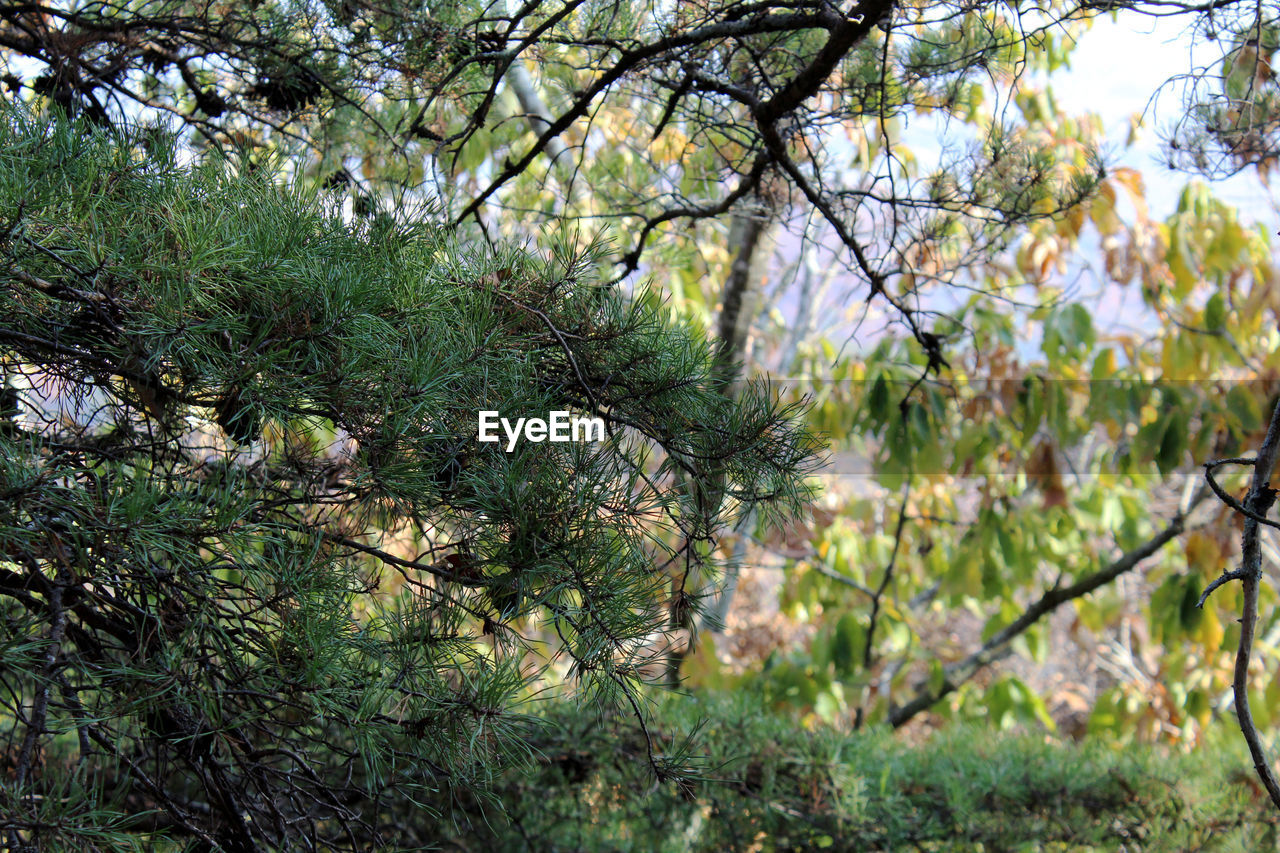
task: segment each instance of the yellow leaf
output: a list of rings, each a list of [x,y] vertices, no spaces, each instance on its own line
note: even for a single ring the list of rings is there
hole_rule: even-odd
[[[1195,531],[1188,536],[1184,548],[1188,567],[1193,570],[1198,570],[1205,579],[1216,577],[1221,569],[1220,563],[1221,553],[1217,542],[1200,531]]]
[[[1212,654],[1218,651],[1221,645],[1225,632],[1214,608],[1206,604],[1204,615],[1196,629],[1193,636],[1202,643],[1207,654]]]

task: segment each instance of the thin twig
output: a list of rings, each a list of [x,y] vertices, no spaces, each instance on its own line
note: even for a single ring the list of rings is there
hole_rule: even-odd
[[[1261,523],[1271,524],[1264,516],[1276,500],[1277,492],[1270,487],[1270,479],[1280,447],[1280,401],[1278,401],[1261,447],[1253,464],[1254,469],[1250,487],[1243,506],[1236,509],[1246,516],[1242,537],[1242,561],[1240,569],[1232,573],[1241,580],[1243,597],[1240,638],[1237,650],[1233,683],[1234,701],[1241,730],[1248,746],[1258,775],[1274,804],[1280,809],[1280,788],[1267,757],[1251,713],[1248,692],[1249,667],[1257,620],[1259,588],[1262,571],[1259,527]],[[1206,477],[1211,487],[1215,486],[1211,473],[1215,465],[1206,465]],[[1215,487],[1215,493],[1228,504],[1233,504]],[[1220,578],[1211,589],[1226,581]]]
[[[814,564],[813,569],[824,576],[844,584],[874,600],[876,592],[870,588],[852,579],[821,564]]]
[[[21,746],[15,772],[15,790],[21,790],[31,769],[37,742],[45,733],[50,685],[54,682],[58,659],[61,653],[61,647],[66,628],[66,613],[63,606],[63,592],[66,581],[64,577],[53,585],[49,598],[50,631],[41,678],[38,685],[25,736]]]
[[[874,640],[882,597],[892,579],[897,559],[901,548],[902,538],[907,512],[907,507],[910,490],[909,478],[904,484],[901,504],[894,536],[894,547],[880,583],[872,597],[871,610],[866,636],[863,658],[863,668],[870,671],[874,661]]]
[[[1211,473],[1214,469],[1225,464],[1240,464],[1251,465],[1255,464],[1255,460],[1248,458],[1236,458],[1210,462],[1204,464],[1206,480],[1217,496],[1232,509],[1255,522],[1280,529],[1280,523],[1266,518],[1262,515],[1251,510],[1223,490]]]

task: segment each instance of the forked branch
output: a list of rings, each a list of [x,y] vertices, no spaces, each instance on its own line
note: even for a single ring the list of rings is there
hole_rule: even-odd
[[[1258,775],[1274,804],[1280,809],[1280,788],[1265,752],[1252,716],[1248,694],[1249,667],[1258,613],[1259,586],[1262,573],[1261,563],[1260,528],[1261,523],[1272,524],[1264,517],[1276,500],[1277,492],[1269,484],[1280,446],[1280,401],[1273,412],[1262,446],[1255,460],[1238,459],[1210,462],[1205,465],[1207,481],[1222,500],[1245,517],[1242,539],[1242,560],[1239,569],[1225,573],[1210,586],[1201,600],[1201,606],[1209,592],[1229,581],[1238,579],[1242,582],[1243,600],[1240,637],[1236,657],[1233,684],[1234,702],[1241,730],[1247,743]],[[1228,462],[1253,465],[1253,474],[1249,490],[1242,506],[1226,496],[1213,478],[1213,470]]]

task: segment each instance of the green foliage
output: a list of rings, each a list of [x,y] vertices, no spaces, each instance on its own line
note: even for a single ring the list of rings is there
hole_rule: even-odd
[[[0,704],[0,733],[13,782],[0,790],[0,812],[14,836],[51,849],[116,849],[130,838],[188,840],[235,851],[319,842],[329,850],[427,844],[408,816],[447,810],[461,793],[480,797],[494,772],[529,760],[533,721],[521,709],[539,676],[566,680],[583,699],[636,713],[648,639],[664,630],[669,530],[698,540],[698,551],[679,557],[708,570],[714,530],[747,510],[783,511],[803,500],[816,442],[762,385],[731,402],[713,384],[709,346],[661,312],[594,283],[592,258],[566,252],[472,251],[417,221],[383,218],[351,225],[311,194],[283,186],[264,168],[238,170],[218,159],[187,168],[164,136],[98,131],[16,110],[0,112],[0,357],[13,406],[0,428],[0,672],[9,688]],[[601,415],[611,435],[602,443],[487,445],[476,441],[478,410],[534,415],[564,409]],[[707,500],[704,469],[713,465],[727,500]],[[679,763],[652,755],[652,772],[677,774]]]
[[[813,520],[808,555],[795,558],[781,597],[785,614],[817,625],[806,648],[777,653],[787,667],[766,667],[755,676],[769,698],[822,719],[891,720],[915,696],[942,719],[1045,723],[1058,697],[1002,676],[977,687],[963,681],[1009,649],[1039,661],[1062,640],[1079,641],[1082,655],[1101,636],[1134,677],[1103,697],[1089,724],[1093,732],[1119,738],[1194,739],[1216,721],[1230,725],[1228,696],[1239,603],[1228,589],[1196,608],[1200,592],[1237,558],[1232,514],[1196,488],[1204,460],[1248,454],[1257,444],[1277,394],[1275,318],[1280,305],[1270,237],[1200,185],[1190,184],[1165,222],[1147,219],[1135,174],[1117,170],[1093,200],[1060,220],[1031,227],[1009,258],[1016,264],[990,283],[1027,277],[1028,304],[997,309],[983,297],[972,297],[937,324],[948,340],[949,370],[935,371],[916,343],[887,336],[862,352],[837,359],[834,345],[809,351],[801,369],[829,372],[830,381],[816,383],[814,424],[838,436],[836,448],[870,460],[874,482],[859,481]],[[1058,265],[1077,262],[1071,246],[1092,231],[1110,246],[1102,260],[1114,283],[1106,298],[1123,299],[1126,282],[1142,290],[1130,296],[1131,316],[1112,318],[1083,298],[1065,298]],[[1132,563],[1124,559],[1157,537],[1179,510],[1189,510],[1188,531]],[[1140,577],[1137,586],[1109,589],[1112,568]],[[792,672],[812,673],[816,691],[790,690]],[[1260,631],[1275,632],[1277,616],[1264,604]],[[1259,714],[1274,714],[1275,692],[1259,695]],[[1069,610],[1070,636],[1046,614]],[[1039,601],[1049,604],[1031,623],[1018,622]],[[1239,475],[1223,468],[1224,488],[1239,489]],[[1135,209],[1120,215],[1116,199],[1131,194]],[[1259,651],[1271,666],[1279,662],[1269,643]],[[1262,691],[1270,679],[1259,669],[1254,687]],[[1084,592],[1054,599],[1079,584]]]
[[[668,699],[657,714],[656,736],[665,743],[696,720],[711,719],[698,735],[706,751],[700,779],[664,785],[639,798],[634,793],[643,782],[635,764],[640,745],[619,735],[616,720],[565,708],[547,708],[558,729],[541,747],[534,774],[507,774],[500,783],[508,814],[440,828],[443,837],[462,846],[513,851],[556,848],[605,851],[832,850],[1103,850],[1123,847],[1236,851],[1270,849],[1276,844],[1275,816],[1252,782],[1243,749],[1205,750],[1192,757],[1151,748],[1116,750],[1096,742],[1061,745],[1030,734],[998,734],[962,726],[910,746],[880,729],[856,734],[797,728],[792,719],[761,712],[751,696]]]
[[[1149,216],[1141,174],[1104,163],[1100,120],[1064,114],[1052,92],[1024,75],[1061,68],[1100,4],[1053,2],[1030,17],[1009,4],[856,4],[841,16],[825,3],[525,4],[501,17],[482,4],[260,3],[204,6],[170,2],[74,8],[52,23],[25,7],[0,22],[11,70],[48,66],[38,80],[6,81],[11,92],[100,124],[170,113],[185,122],[197,149],[240,157],[181,170],[164,134],[109,143],[38,129],[0,167],[0,214],[7,230],[5,441],[15,508],[0,532],[33,561],[5,564],[41,589],[16,585],[11,648],[30,696],[51,685],[42,654],[66,645],[38,608],[60,589],[131,590],[122,620],[164,640],[143,666],[110,663],[142,701],[91,708],[126,743],[200,743],[260,711],[198,689],[217,680],[168,646],[198,649],[264,695],[287,673],[293,719],[248,725],[260,742],[288,723],[328,746],[359,792],[419,772],[427,805],[470,794],[537,739],[510,709],[533,682],[580,676],[581,697],[638,702],[646,648],[693,627],[717,532],[768,496],[795,510],[810,496],[799,478],[815,445],[765,389],[748,382],[741,394],[708,381],[712,347],[697,342],[732,302],[723,284],[749,253],[726,218],[805,226],[804,244],[841,246],[796,262],[846,272],[835,306],[856,305],[858,332],[885,323],[861,351],[830,324],[825,339],[790,330],[777,305],[755,351],[784,372],[815,377],[811,423],[873,471],[787,533],[783,615],[811,626],[808,643],[763,654],[742,674],[703,652],[690,669],[697,685],[735,686],[806,720],[904,723],[921,712],[1003,728],[1051,724],[1051,697],[1010,673],[969,680],[1011,650],[1043,662],[1066,632],[1103,641],[1117,676],[1082,725],[1105,737],[1194,741],[1224,712],[1237,603],[1227,587],[1200,610],[1197,595],[1235,558],[1233,514],[1184,486],[1206,459],[1250,453],[1280,388],[1280,285],[1270,236],[1195,183],[1164,222]],[[1200,35],[1222,47],[1216,73],[1191,75],[1188,112],[1170,142],[1171,160],[1212,175],[1276,161],[1275,22],[1267,6],[1178,9],[1138,0],[1124,14],[1197,14]],[[529,412],[565,407],[607,415],[615,433],[606,451],[540,446],[535,455],[467,445],[473,412],[493,400]],[[641,288],[630,303],[594,283],[597,269],[651,274],[672,296]],[[536,234],[554,254],[464,251],[461,242]],[[99,411],[87,428],[45,404],[64,389]],[[328,187],[321,199],[273,186],[271,155],[297,178]],[[1265,590],[1260,658],[1274,670],[1279,622]],[[1251,689],[1260,719],[1280,713],[1280,694],[1259,670]],[[649,772],[690,783],[687,768],[644,743]],[[50,743],[81,753],[73,702]],[[448,235],[395,211],[417,204],[452,220]],[[934,123],[947,132],[936,150],[906,143]],[[184,579],[176,606],[151,576]],[[82,582],[64,549],[97,561]],[[813,847],[846,836],[797,834],[787,841]],[[771,535],[765,506],[747,540]],[[174,796],[194,796],[194,769]]]
[[[1207,40],[1216,43],[1214,66],[1183,91],[1185,114],[1169,135],[1167,151],[1170,164],[1213,177],[1231,175],[1254,167],[1264,179],[1276,165],[1278,117],[1280,113],[1280,100],[1272,64],[1280,44],[1280,21],[1273,6],[1265,4],[1247,10],[1241,9],[1209,20],[1204,31]]]

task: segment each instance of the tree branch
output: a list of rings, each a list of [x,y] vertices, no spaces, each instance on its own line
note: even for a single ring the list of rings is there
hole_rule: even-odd
[[[978,649],[963,659],[944,667],[942,683],[935,689],[926,684],[918,688],[916,696],[904,705],[890,710],[889,721],[896,729],[952,692],[999,656],[1000,650],[1046,615],[1065,603],[1084,596],[1110,583],[1120,576],[1132,570],[1184,531],[1187,516],[1209,493],[1203,489],[1192,499],[1185,512],[1178,512],[1165,528],[1145,543],[1127,552],[1106,567],[1066,587],[1054,587],[1044,592],[1040,598],[1028,607],[1018,619],[995,634]]]
[[[1214,482],[1211,473],[1215,465],[1249,460],[1226,460],[1205,465],[1207,480],[1221,499],[1246,516],[1242,536],[1242,562],[1239,570],[1227,573],[1215,582],[1206,593],[1232,579],[1241,579],[1243,598],[1240,637],[1236,657],[1233,682],[1234,701],[1240,728],[1249,748],[1256,772],[1274,804],[1280,809],[1280,786],[1272,770],[1253,719],[1248,696],[1249,667],[1258,614],[1259,587],[1262,574],[1261,560],[1260,523],[1270,523],[1265,516],[1276,500],[1277,492],[1269,484],[1280,447],[1280,402],[1277,403],[1261,447],[1253,464],[1254,469],[1249,491],[1242,507],[1234,504]]]

